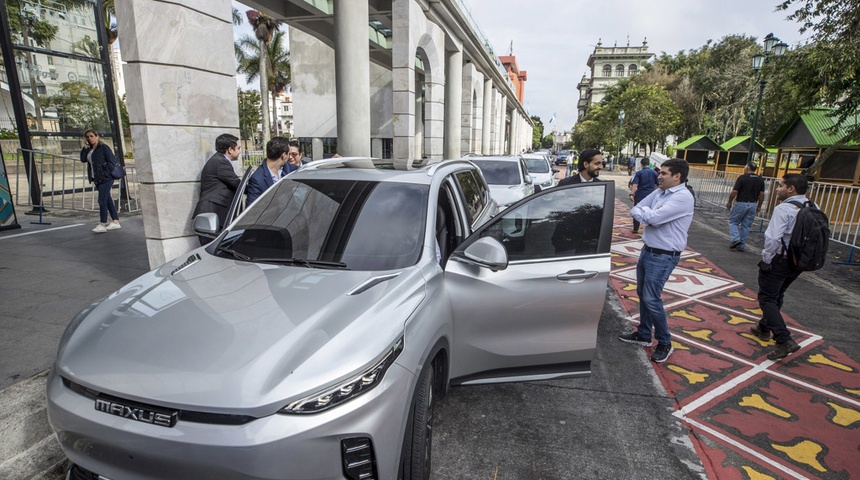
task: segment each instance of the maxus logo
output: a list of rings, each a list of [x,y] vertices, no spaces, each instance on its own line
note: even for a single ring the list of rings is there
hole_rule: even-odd
[[[95,399],[95,409],[102,412],[146,423],[167,427],[173,427],[176,423],[178,416],[178,412],[162,411],[157,411],[150,409],[138,408],[99,398]]]

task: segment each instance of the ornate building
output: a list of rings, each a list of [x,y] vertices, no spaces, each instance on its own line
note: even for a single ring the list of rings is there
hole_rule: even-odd
[[[648,52],[647,40],[643,40],[642,45],[632,47],[628,44],[624,47],[603,47],[600,39],[593,52],[589,57],[587,63],[590,69],[590,77],[584,74],[577,87],[580,93],[578,104],[578,118],[580,119],[584,116],[591,105],[600,102],[604,96],[607,89],[617,83],[620,79],[637,73],[655,54]]]

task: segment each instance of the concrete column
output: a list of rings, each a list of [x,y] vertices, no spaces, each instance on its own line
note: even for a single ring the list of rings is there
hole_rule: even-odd
[[[375,158],[383,158],[383,146],[382,139],[377,138],[373,138],[371,141],[371,156]]]
[[[497,141],[496,150],[497,154],[503,154],[505,145],[506,135],[507,98],[505,95],[500,93],[498,114]]]
[[[368,22],[369,14],[368,3],[364,1],[346,0],[334,0],[334,38],[337,109],[338,153],[344,156],[370,156],[370,90]]]
[[[463,54],[461,50],[446,53],[446,73],[445,77],[444,154],[444,159],[457,159],[461,157],[462,100],[463,82]]]
[[[419,12],[412,12],[412,0],[392,0],[392,32],[393,43],[392,47],[393,133],[393,156],[395,161],[402,162],[401,166],[408,169],[412,168],[416,148],[415,133],[416,125],[415,86],[415,70],[416,40],[412,37],[410,27],[413,20],[413,15],[419,15]]]
[[[481,153],[484,155],[491,155],[491,135],[493,112],[492,106],[493,104],[493,91],[492,80],[488,78],[484,81],[483,98],[483,108],[481,140]]]
[[[310,140],[312,144],[311,149],[310,156],[312,160],[319,160],[323,159],[324,153],[324,147],[322,138],[315,137]]]
[[[512,112],[511,125],[511,129],[509,147],[509,151],[508,153],[512,155],[520,153],[519,146],[519,142],[518,135],[519,131],[518,124],[518,115],[516,111]]]
[[[209,0],[186,5],[180,3],[148,0],[126,0],[116,4],[117,27],[124,33],[120,45],[122,57],[127,63],[124,67],[130,123],[133,140],[149,263],[154,267],[185,253],[200,244],[191,228],[191,215],[199,196],[199,182],[202,166],[214,152],[214,139],[223,132],[239,136],[236,92],[231,3],[227,0]],[[165,19],[170,19],[170,28],[165,28]]]

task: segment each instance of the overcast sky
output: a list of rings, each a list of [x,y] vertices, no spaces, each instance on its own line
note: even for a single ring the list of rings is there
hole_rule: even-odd
[[[498,55],[507,55],[511,44],[519,67],[529,73],[525,88],[525,103],[530,113],[541,118],[547,130],[568,131],[576,121],[577,83],[588,70],[586,63],[598,40],[605,46],[624,45],[640,46],[646,37],[651,52],[657,55],[664,51],[670,54],[701,47],[710,39],[716,41],[729,34],[746,34],[761,39],[769,32],[792,46],[807,39],[799,34],[797,23],[786,20],[787,12],[775,12],[776,0],[482,0],[458,0],[464,5],[493,46]],[[246,21],[236,32],[251,33]],[[243,89],[248,87],[241,76],[236,81]],[[243,15],[247,7],[233,2]],[[547,125],[554,112],[557,116],[552,125]]]

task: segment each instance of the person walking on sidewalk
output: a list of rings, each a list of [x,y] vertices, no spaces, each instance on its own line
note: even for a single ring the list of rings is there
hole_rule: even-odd
[[[651,161],[647,158],[643,157],[640,161],[642,168],[636,173],[631,181],[630,188],[630,197],[634,204],[634,206],[638,204],[655,190],[658,184],[658,176],[657,172],[649,167]],[[632,234],[638,234],[640,222],[634,218]]]
[[[761,208],[764,198],[765,183],[763,178],[756,174],[757,166],[754,162],[748,162],[744,168],[744,173],[736,181],[728,199],[726,207],[730,211],[729,220],[729,227],[731,240],[729,248],[739,252],[746,252],[746,241],[756,214]]]
[[[686,247],[689,228],[692,222],[695,200],[685,183],[689,172],[689,164],[683,159],[670,159],[662,163],[658,181],[660,187],[630,210],[633,218],[647,226],[643,236],[643,245],[637,265],[636,275],[640,317],[638,329],[631,333],[623,333],[618,336],[621,341],[646,346],[652,346],[652,329],[658,343],[651,357],[652,362],[665,362],[673,351],[666,315],[661,297],[664,286],[679,260],[681,254]]]
[[[80,161],[88,164],[88,177],[90,182],[95,184],[98,194],[98,199],[100,222],[92,231],[96,233],[104,233],[111,230],[116,230],[121,228],[117,211],[111,195],[114,178],[109,174],[119,162],[110,148],[105,143],[101,142],[99,134],[94,130],[90,129],[84,133],[84,145],[80,153]],[[111,224],[107,222],[108,213],[112,220]]]
[[[799,202],[803,205],[810,200],[805,196],[808,186],[808,180],[801,174],[787,174],[777,183],[776,194],[777,198],[781,203],[775,207],[769,224],[764,235],[764,243],[759,264],[758,282],[759,286],[758,300],[763,317],[756,326],[750,327],[750,331],[761,340],[769,340],[772,332],[777,347],[767,355],[768,359],[775,361],[799,350],[800,346],[792,339],[781,312],[785,292],[800,274],[789,264],[786,253],[786,246],[790,241],[797,216],[799,208],[788,202]]]

